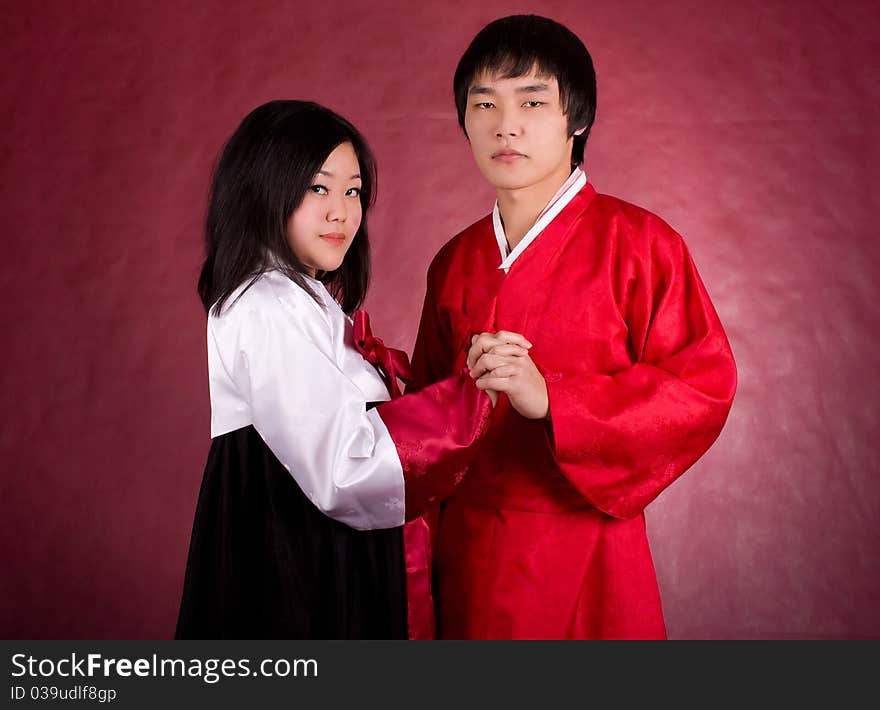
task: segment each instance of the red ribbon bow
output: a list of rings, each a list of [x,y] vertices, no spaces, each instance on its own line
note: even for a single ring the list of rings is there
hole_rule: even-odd
[[[369,316],[365,310],[356,310],[353,315],[353,336],[355,347],[362,355],[366,361],[378,368],[390,392],[392,398],[399,397],[402,393],[397,382],[398,378],[405,383],[411,382],[413,375],[408,357],[404,351],[386,347],[381,339],[373,336],[370,325]]]

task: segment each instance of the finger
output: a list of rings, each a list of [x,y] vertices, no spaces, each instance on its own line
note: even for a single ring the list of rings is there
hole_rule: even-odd
[[[468,351],[467,362],[469,368],[472,368],[477,359],[484,353],[488,352],[494,347],[503,343],[491,333],[483,332],[478,335],[472,336],[472,344]]]
[[[531,343],[520,334],[502,330],[495,334],[484,332],[471,336],[471,343],[466,360],[469,369],[473,369],[479,357],[485,353],[492,352],[502,348],[497,354],[514,354],[523,355],[528,353],[528,349],[532,347]]]
[[[472,378],[476,379],[485,374],[486,372],[491,371],[491,367],[482,359],[486,356],[481,356],[473,365],[469,366],[469,373]]]
[[[485,351],[482,349],[481,345],[475,342],[468,350],[467,361],[467,365],[469,369],[473,369],[477,361],[487,352],[492,348],[490,348]]]
[[[512,378],[517,374],[517,369],[515,366],[507,364],[503,364],[489,370],[483,377]],[[477,376],[478,380],[479,376]]]
[[[493,355],[508,356],[518,356],[516,357],[528,356],[529,350],[521,346],[514,344],[506,344],[496,345],[488,352]]]
[[[487,372],[493,371],[502,366],[510,366],[512,372],[518,371],[524,366],[524,362],[527,356],[515,355],[503,356],[490,352],[482,355],[474,365],[470,372],[471,376],[475,378],[482,376]]]
[[[488,351],[493,347],[506,342],[495,334],[487,332],[482,332],[472,340],[472,345],[480,348],[484,351]]]
[[[509,362],[506,358],[489,353],[484,353],[476,361],[470,371],[472,377],[477,378],[489,371],[500,365]]]
[[[475,384],[478,389],[485,390],[491,389],[497,392],[507,392],[512,389],[515,385],[510,378],[499,378],[489,376],[491,377],[484,377],[475,381]]]
[[[511,343],[519,345],[526,348],[532,348],[532,343],[526,339],[522,334],[504,330],[499,330],[493,335],[498,339],[506,343]]]
[[[472,370],[480,354],[473,344],[468,350],[466,361],[466,365],[468,370]]]
[[[472,369],[476,361],[482,354],[482,350],[476,343],[476,335],[472,337],[471,345],[468,349],[466,361],[468,369]]]

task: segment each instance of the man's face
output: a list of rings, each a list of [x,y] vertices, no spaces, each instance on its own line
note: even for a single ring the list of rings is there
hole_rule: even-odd
[[[502,79],[486,73],[476,76],[469,89],[465,117],[465,129],[479,170],[496,189],[521,189],[547,182],[563,182],[571,171],[571,155],[573,139],[568,136],[567,119],[563,112],[556,79],[540,76],[533,72],[519,77]]]

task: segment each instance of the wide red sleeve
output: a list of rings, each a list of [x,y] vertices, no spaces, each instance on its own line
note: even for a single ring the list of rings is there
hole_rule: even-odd
[[[426,293],[412,363],[412,379],[408,384],[405,395],[383,404],[377,408],[397,448],[404,474],[406,498],[406,519],[411,522],[450,495],[461,481],[477,450],[479,441],[488,429],[492,406],[488,395],[478,389],[466,370],[452,376],[450,340],[437,307],[436,296],[437,261],[429,268]]]
[[[551,418],[549,433],[554,454],[561,471],[588,501],[607,514],[621,518],[634,517],[701,456],[717,438],[727,418],[736,388],[736,368],[729,342],[683,240],[663,223],[652,226],[656,233],[650,238],[650,258],[641,259],[625,310],[632,364],[605,375],[576,368],[546,376]]]
[[[403,395],[380,405],[376,408],[387,428],[396,447],[402,466],[405,483],[406,520],[411,520],[423,514],[430,504],[438,503],[450,495],[461,480],[477,451],[480,439],[487,430],[492,409],[490,398],[475,386],[474,381],[465,371],[426,387],[417,392]]]

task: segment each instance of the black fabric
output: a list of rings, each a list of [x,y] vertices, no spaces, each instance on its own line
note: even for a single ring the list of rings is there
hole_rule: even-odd
[[[214,439],[208,456],[194,521],[182,597],[175,637],[181,639],[253,638],[316,639],[402,639],[407,637],[405,571],[402,528],[371,531],[357,531],[324,515],[308,499],[251,425]]]

